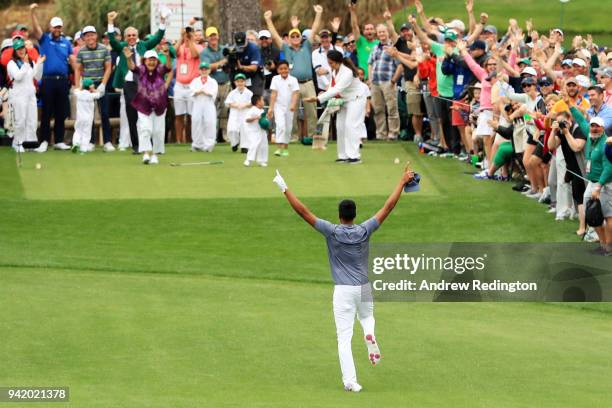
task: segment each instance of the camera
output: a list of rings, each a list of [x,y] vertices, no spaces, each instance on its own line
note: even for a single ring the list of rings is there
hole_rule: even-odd
[[[559,129],[563,130],[567,128],[567,122],[565,121],[560,121],[559,124]]]

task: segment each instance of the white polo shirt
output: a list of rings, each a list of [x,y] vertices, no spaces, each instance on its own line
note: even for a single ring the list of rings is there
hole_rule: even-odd
[[[272,79],[270,89],[277,92],[276,104],[277,106],[286,108],[290,107],[291,102],[293,93],[300,90],[298,80],[294,76],[288,75],[286,79],[283,79],[281,75],[275,75]]]

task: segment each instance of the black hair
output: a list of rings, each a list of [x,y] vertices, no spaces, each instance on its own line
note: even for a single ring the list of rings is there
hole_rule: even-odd
[[[258,101],[262,98],[262,95],[257,94],[253,94],[251,98],[251,103],[254,107]]]
[[[339,51],[332,49],[327,54],[327,58],[332,61],[343,64],[352,71],[354,77],[358,77],[358,73],[357,68],[354,64],[350,58],[345,58],[343,54]]]
[[[354,201],[349,199],[345,199],[339,203],[339,218],[346,221],[352,221],[356,216],[356,205]]]
[[[280,60],[276,65],[277,68],[281,66],[281,65],[285,65],[289,66],[289,65],[288,61],[284,60]]]
[[[588,87],[588,91],[596,91],[600,96],[604,92],[602,87],[595,85]]]

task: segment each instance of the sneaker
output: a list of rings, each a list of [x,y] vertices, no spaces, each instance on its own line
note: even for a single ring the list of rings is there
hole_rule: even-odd
[[[423,142],[423,139],[421,135],[416,135],[415,133],[414,139],[414,143],[418,143],[416,144]]]
[[[537,192],[533,192],[535,193],[527,194],[526,197],[533,199],[539,200],[541,198],[542,194],[543,193]]]
[[[111,142],[106,142],[103,146],[103,151],[106,152],[114,152],[116,150],[114,146],[113,146]]]
[[[250,166],[250,162],[249,160],[245,160],[243,163],[244,166],[248,167]]]
[[[196,147],[192,146],[190,149],[191,152],[199,152],[203,151],[203,149]]]
[[[33,150],[38,153],[43,153],[47,151],[48,147],[48,143],[47,141],[43,141],[39,146],[39,147]]]
[[[595,242],[599,242],[599,237],[593,228],[589,228],[589,229],[585,235],[584,234],[583,240],[586,242],[592,243]]]
[[[281,156],[283,157],[287,157],[289,156],[289,152],[288,149],[284,149],[283,151],[282,149]]]
[[[268,166],[267,162],[260,162],[258,163],[260,167],[266,167]]]
[[[336,159],[335,162],[340,164],[343,163],[347,163],[348,161],[348,159]]]
[[[127,147],[120,146],[118,149],[119,149],[119,151],[123,152],[127,150]]]
[[[361,159],[357,158],[353,159],[348,159],[348,164],[360,164],[362,163]]]
[[[570,214],[570,209],[557,213],[555,220],[558,221],[562,221],[568,218]]]
[[[236,152],[238,149],[238,145],[233,145],[231,148],[233,152]]]
[[[150,164],[159,164],[158,156],[155,154],[153,154],[150,159]]]
[[[544,203],[547,199],[550,199],[550,189],[549,187],[545,187],[539,200],[540,203]]]
[[[536,193],[537,192],[533,191],[529,188],[530,189],[527,189],[521,192],[521,194],[526,196],[532,194]]]
[[[427,153],[428,156],[435,157],[439,155],[435,152],[435,151],[431,151]]]
[[[344,390],[348,392],[360,392],[362,388],[362,386],[357,383],[346,383],[348,384],[344,384]]]
[[[369,334],[365,336],[365,340],[368,350],[368,357],[372,365],[376,365],[376,364],[380,363],[381,355],[379,347],[373,335]]]
[[[556,207],[552,206],[548,209],[547,213],[552,213],[550,214],[556,213]]]
[[[279,156],[280,157],[282,153],[281,150],[282,149],[277,149],[274,153],[275,156]]]
[[[72,149],[71,148],[70,146],[62,142],[60,143],[56,143],[54,146],[54,150],[60,150],[64,151]]]
[[[482,171],[473,175],[474,178],[480,180],[485,180],[492,179],[494,178],[489,176],[487,171],[485,170]]]
[[[148,165],[150,161],[150,156],[146,153],[144,153],[142,160],[144,164]]]

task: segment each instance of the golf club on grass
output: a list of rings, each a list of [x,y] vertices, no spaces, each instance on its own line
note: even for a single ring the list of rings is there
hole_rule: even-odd
[[[209,165],[213,165],[222,164],[224,163],[223,159],[218,161],[210,161],[198,162],[178,163],[170,163],[170,166],[176,167],[183,166],[188,166]]]

